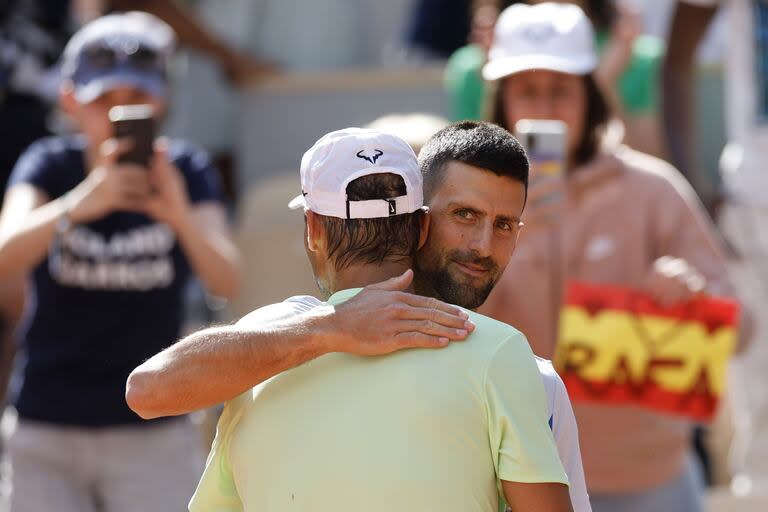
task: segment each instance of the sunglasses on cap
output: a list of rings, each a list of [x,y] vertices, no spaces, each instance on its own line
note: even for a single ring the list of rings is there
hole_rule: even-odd
[[[80,57],[80,68],[86,68],[91,72],[105,72],[111,70],[119,65],[123,65],[144,72],[157,72],[165,74],[164,57],[153,48],[140,44],[129,44],[117,47],[101,43],[84,49]]]

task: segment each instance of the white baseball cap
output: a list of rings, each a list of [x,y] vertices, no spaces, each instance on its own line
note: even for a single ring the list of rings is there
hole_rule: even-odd
[[[498,18],[494,31],[494,40],[488,55],[488,61],[481,72],[486,80],[495,80],[524,71],[540,69],[579,75],[588,74],[596,68],[598,61],[596,52],[594,31],[591,23],[583,11],[577,5],[550,2],[535,5],[515,4],[504,10]]]
[[[409,213],[423,208],[423,181],[415,154],[409,145],[397,136],[371,129],[347,128],[326,134],[320,139],[303,155],[300,171],[302,193],[289,203],[289,208],[294,209],[302,207],[322,215],[346,219],[361,219],[380,218]],[[364,175],[391,173],[402,177],[406,187],[406,195],[389,199],[358,201],[348,201],[346,190],[350,182]]]
[[[168,93],[167,67],[175,46],[175,34],[170,26],[158,18],[145,12],[132,11],[111,14],[98,18],[81,28],[69,41],[62,55],[62,76],[73,81],[75,98],[81,103],[89,103],[109,91],[121,86],[134,87],[160,99],[166,98]]]

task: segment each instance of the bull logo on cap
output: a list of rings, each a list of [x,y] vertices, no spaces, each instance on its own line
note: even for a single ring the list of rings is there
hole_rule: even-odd
[[[357,157],[365,160],[371,163],[371,164],[375,164],[375,163],[379,157],[383,155],[383,151],[376,149],[374,155],[372,156],[368,156],[364,154],[365,150],[361,150],[355,154]]]

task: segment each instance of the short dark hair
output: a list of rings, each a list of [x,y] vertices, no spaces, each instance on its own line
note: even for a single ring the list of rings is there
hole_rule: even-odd
[[[328,247],[328,255],[338,272],[355,263],[377,264],[387,261],[406,261],[413,258],[417,250],[420,236],[422,209],[415,212],[382,218],[364,219],[343,219],[334,217],[319,215],[326,231]],[[406,194],[406,186],[402,177],[390,172],[363,176],[350,182],[346,189],[348,201],[358,201],[395,198]]]
[[[432,136],[423,147],[419,155],[419,162],[424,182],[424,198],[430,198],[441,182],[446,164],[455,161],[483,169],[498,175],[511,178],[522,183],[527,191],[529,168],[529,162],[524,149],[514,136],[502,127],[483,121],[460,121],[443,128]]]
[[[569,155],[573,160],[573,165],[582,165],[593,159],[599,151],[601,135],[606,125],[610,120],[611,114],[609,106],[604,96],[591,73],[583,76],[586,89],[586,103],[584,131],[582,137],[573,155]],[[491,100],[491,120],[506,129],[512,132],[512,127],[507,126],[503,100],[503,78],[493,88]]]

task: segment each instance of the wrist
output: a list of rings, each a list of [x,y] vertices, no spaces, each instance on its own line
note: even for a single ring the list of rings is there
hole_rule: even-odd
[[[57,230],[60,231],[65,224],[67,230],[73,224],[82,222],[85,220],[80,218],[77,206],[78,201],[75,196],[75,190],[71,190],[60,198],[60,208],[57,223]]]
[[[307,330],[307,338],[313,350],[318,356],[333,352],[347,352],[343,334],[340,330],[336,311],[334,307],[326,306],[322,306],[314,309],[312,316],[312,320],[309,324]]]
[[[167,219],[166,222],[176,234],[180,238],[198,228],[192,220],[191,210],[189,207],[185,207],[175,215]]]

